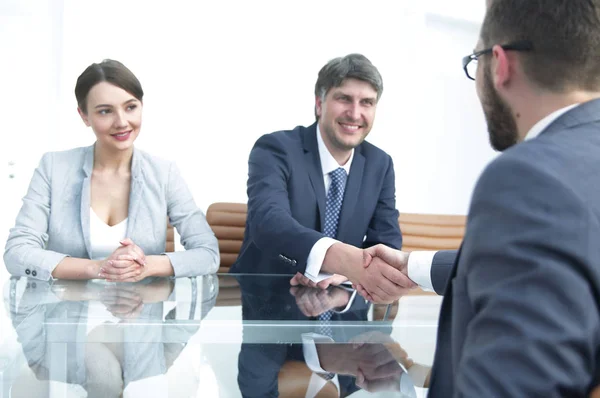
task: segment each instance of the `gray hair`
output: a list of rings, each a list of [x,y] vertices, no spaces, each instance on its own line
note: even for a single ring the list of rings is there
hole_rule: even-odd
[[[315,96],[319,97],[323,100],[331,88],[337,87],[341,86],[346,79],[357,79],[369,83],[377,93],[377,101],[381,97],[383,90],[383,83],[382,78],[377,68],[362,54],[355,53],[340,57],[330,60],[319,72],[317,81],[315,85]],[[315,108],[315,115],[317,119],[316,110]]]

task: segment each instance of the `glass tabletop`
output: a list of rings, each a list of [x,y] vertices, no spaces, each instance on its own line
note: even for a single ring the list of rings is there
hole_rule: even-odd
[[[3,285],[4,310],[0,317],[3,331],[0,335],[0,397],[120,397],[234,397],[423,396],[427,389],[421,389],[433,359],[440,296],[406,296],[392,307],[375,307],[358,295],[348,286],[331,287],[326,290],[290,286],[291,275],[215,274],[192,278],[165,278],[145,280],[136,284],[57,280],[46,282],[24,278],[10,278]]]

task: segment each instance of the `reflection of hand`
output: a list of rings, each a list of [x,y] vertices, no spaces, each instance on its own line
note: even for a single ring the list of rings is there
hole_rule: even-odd
[[[143,301],[142,296],[132,287],[116,286],[106,288],[100,295],[100,299],[107,309],[112,315],[121,319],[130,319],[137,318],[140,314],[143,307]]]
[[[290,285],[295,286],[301,285],[311,287],[313,288],[318,287],[322,289],[326,289],[330,286],[338,286],[348,280],[345,276],[336,274],[317,283],[314,282],[304,275],[300,273],[296,273],[296,274],[290,281]]]
[[[349,344],[321,344],[317,345],[317,350],[322,368],[328,372],[356,376],[361,375],[367,380],[376,380],[399,376],[404,372],[391,353],[384,344],[379,343],[363,344]]]
[[[312,317],[317,316],[333,308],[342,307],[346,306],[350,298],[350,293],[343,289],[339,288],[324,290],[302,286],[294,286],[290,288],[290,293],[296,298],[296,303],[303,314],[308,317]]]
[[[410,368],[414,364],[402,347],[388,335],[380,332],[368,332],[353,338],[350,344],[321,344],[317,346],[317,350],[322,368],[329,372],[356,376],[356,385],[370,392],[383,391],[398,391],[400,387],[400,380],[403,370],[400,363],[406,368]]]
[[[112,254],[103,261],[99,276],[110,281],[119,282],[136,282],[142,280],[148,276],[148,270],[146,266],[146,259],[143,250],[130,239],[121,240],[121,246],[115,250]]]
[[[408,253],[396,250],[380,244],[364,250],[371,258],[371,262],[365,262],[365,268],[377,268],[371,272],[367,272],[367,277],[362,280],[366,283],[356,283],[356,290],[364,297],[372,302],[381,303],[389,303],[394,301],[405,294],[417,285],[408,278],[407,269],[408,257]],[[382,279],[382,275],[387,281]],[[365,285],[369,282],[369,286]]]

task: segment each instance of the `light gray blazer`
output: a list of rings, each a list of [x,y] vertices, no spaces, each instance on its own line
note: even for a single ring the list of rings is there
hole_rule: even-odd
[[[91,258],[90,229],[90,185],[94,156],[94,145],[60,152],[52,152],[44,154],[32,178],[14,227],[10,231],[4,254],[4,262],[11,275],[25,276],[48,280],[57,264],[65,257]],[[216,272],[220,260],[217,240],[174,163],[150,155],[134,148],[131,171],[131,182],[127,234],[147,255],[165,254],[169,257],[176,277],[192,276]],[[180,235],[185,251],[164,254],[166,244],[167,216]]]

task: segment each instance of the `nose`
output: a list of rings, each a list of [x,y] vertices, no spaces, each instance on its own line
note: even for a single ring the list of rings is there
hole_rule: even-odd
[[[352,119],[352,121],[356,121],[360,120],[361,116],[361,111],[360,104],[356,103],[352,103],[347,110],[347,114],[348,118]]]
[[[119,128],[123,128],[127,126],[128,125],[125,113],[123,111],[119,110],[114,113],[115,114],[114,127],[118,129]]]

